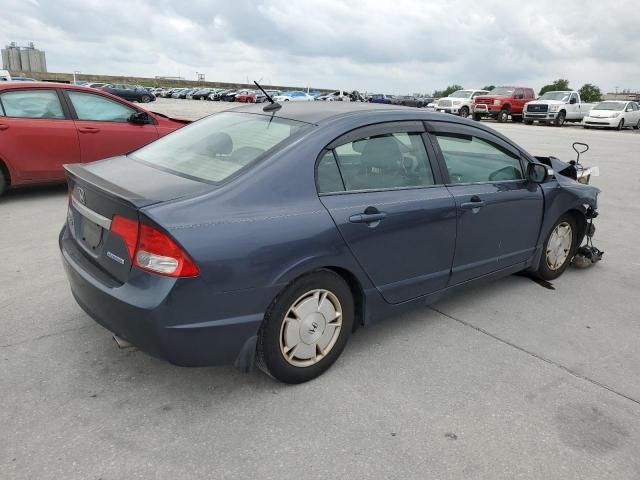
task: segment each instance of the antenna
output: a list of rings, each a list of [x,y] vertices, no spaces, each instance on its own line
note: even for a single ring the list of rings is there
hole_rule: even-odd
[[[282,106],[282,105],[274,101],[272,97],[257,83],[259,82],[254,81],[254,83],[262,92],[266,97],[270,104],[265,106],[262,110],[266,112],[271,111],[276,111],[283,107]]]

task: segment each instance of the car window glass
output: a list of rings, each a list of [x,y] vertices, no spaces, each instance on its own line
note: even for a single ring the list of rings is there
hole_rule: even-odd
[[[477,137],[468,135],[446,134],[437,134],[436,138],[448,170],[451,183],[463,183],[514,180],[519,180],[524,178],[521,165],[517,156],[498,145]]]
[[[3,93],[0,98],[7,116],[13,117],[26,118],[63,119],[65,118],[57,93],[52,90],[30,90],[28,91],[12,91]]]
[[[572,101],[576,103],[577,103],[577,94],[573,93],[570,98],[570,102]]]
[[[417,133],[393,133],[362,138],[337,147],[335,151],[346,190],[375,190],[379,189],[428,186],[435,184],[431,168],[422,139],[421,135]]]
[[[318,163],[317,170],[317,182],[318,192],[321,193],[340,192],[345,190],[339,169],[332,151],[329,151],[322,157]]]
[[[132,153],[133,158],[176,173],[212,182],[219,182],[239,171],[298,132],[309,127],[309,124],[270,116],[227,112],[223,112],[208,117],[178,130]]]
[[[112,121],[125,122],[132,114],[136,112],[135,110],[118,102],[112,100],[95,94],[80,92],[69,92],[69,96],[79,120],[106,121]]]

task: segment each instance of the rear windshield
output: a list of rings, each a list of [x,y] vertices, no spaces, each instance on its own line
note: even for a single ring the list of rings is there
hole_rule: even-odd
[[[198,121],[152,143],[132,153],[131,157],[177,174],[211,182],[221,182],[251,163],[259,157],[285,141],[294,134],[309,126],[309,124],[265,115],[225,112]]]

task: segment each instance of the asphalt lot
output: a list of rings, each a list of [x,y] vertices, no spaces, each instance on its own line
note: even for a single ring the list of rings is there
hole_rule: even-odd
[[[134,350],[119,350],[108,332],[89,319],[73,301],[59,259],[56,237],[65,219],[67,199],[64,186],[12,191],[0,201],[0,250],[6,255],[0,269],[0,479],[28,479],[234,478],[474,479],[640,479],[640,258],[632,242],[640,236],[640,172],[638,168],[639,132],[585,131],[577,127],[556,128],[516,124],[492,125],[535,154],[552,154],[565,159],[575,158],[570,142],[584,141],[592,146],[583,162],[600,166],[601,175],[591,182],[602,189],[595,244],[606,252],[603,262],[588,270],[570,269],[548,289],[522,276],[513,276],[454,296],[433,306],[355,332],[339,361],[320,379],[298,386],[280,385],[260,373],[242,374],[231,368],[178,368]],[[232,105],[214,102],[159,100],[151,109],[192,118]]]

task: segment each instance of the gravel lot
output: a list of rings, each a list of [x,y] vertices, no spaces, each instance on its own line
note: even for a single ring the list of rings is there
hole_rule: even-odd
[[[57,236],[65,217],[67,199],[64,186],[13,191],[0,201],[0,249],[7,256],[0,266],[0,479],[65,479],[202,478],[507,479],[640,479],[640,281],[640,257],[631,242],[640,237],[639,168],[640,135],[636,132],[585,131],[577,127],[558,128],[495,123],[494,127],[533,152],[574,159],[571,141],[584,141],[592,145],[584,163],[600,165],[601,175],[592,182],[602,189],[596,245],[606,251],[603,262],[588,270],[569,269],[549,290],[519,275],[465,292],[433,306],[357,331],[339,361],[323,377],[301,386],[284,386],[259,373],[243,374],[231,368],[180,369],[133,350],[119,350],[108,332],[89,319],[73,301],[59,259]],[[195,118],[231,105],[223,103],[160,99],[150,109]]]

